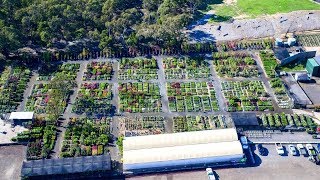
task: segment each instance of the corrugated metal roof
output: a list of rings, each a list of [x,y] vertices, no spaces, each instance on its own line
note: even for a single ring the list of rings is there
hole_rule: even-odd
[[[190,145],[171,147],[144,149],[124,151],[123,156],[123,164],[134,164],[154,162],[159,162],[176,160],[189,159],[199,158],[214,157],[220,156],[239,155],[243,155],[242,144],[238,141],[231,142],[222,142],[216,143],[200,144]]]
[[[47,159],[28,161],[24,161],[22,167],[21,176],[26,177],[35,176],[54,175],[74,173],[91,172],[89,171],[111,170],[111,158],[109,154],[105,155],[97,156],[89,156],[69,158],[51,159]]]
[[[320,66],[320,56],[316,56],[318,57],[314,57],[314,59],[319,66]]]
[[[187,145],[204,144],[208,143],[227,142],[237,141],[238,139],[236,129],[232,128],[227,129],[211,130],[204,131],[184,132],[180,133],[168,134],[153,135],[145,136],[129,137],[125,137],[123,143],[123,147],[124,151],[141,149],[158,148],[166,147],[181,146]]]

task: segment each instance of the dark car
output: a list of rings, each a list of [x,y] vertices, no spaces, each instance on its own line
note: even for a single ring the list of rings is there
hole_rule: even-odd
[[[263,156],[265,156],[267,154],[266,149],[261,145],[263,144],[258,144],[257,148],[258,147],[259,154]]]

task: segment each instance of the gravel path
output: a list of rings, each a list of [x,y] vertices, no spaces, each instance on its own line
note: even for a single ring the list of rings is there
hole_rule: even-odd
[[[88,62],[85,62],[80,64],[80,68],[78,73],[77,74],[76,82],[78,86],[73,89],[73,93],[70,97],[69,101],[64,114],[63,113],[63,118],[62,123],[58,128],[57,141],[56,139],[55,148],[54,146],[52,157],[57,158],[59,158],[63,140],[64,139],[64,135],[66,128],[64,128],[68,125],[70,116],[71,117],[75,117],[75,116],[72,112],[72,106],[75,102],[76,98],[78,94],[78,90],[80,89],[82,82],[82,78]]]
[[[27,85],[27,87],[25,91],[24,90],[23,100],[18,107],[18,109],[16,110],[21,111],[25,111],[26,106],[26,102],[27,102],[29,96],[31,95],[33,87],[36,82],[36,80],[38,76],[39,75],[35,72],[32,72],[32,76],[29,81]]]
[[[225,41],[245,39],[249,39],[269,37],[278,37],[282,34],[289,32],[299,32],[311,30],[320,29],[320,11],[298,11],[289,13],[266,16],[261,18],[236,20],[230,23],[226,22],[219,23],[215,23],[211,24],[206,21],[201,20],[193,25],[187,30],[185,32],[189,37],[191,42],[210,41]],[[209,18],[206,14],[204,18]]]

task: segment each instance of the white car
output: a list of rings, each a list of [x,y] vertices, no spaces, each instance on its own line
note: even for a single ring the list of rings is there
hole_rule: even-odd
[[[286,154],[285,153],[284,149],[281,143],[275,143],[277,153],[282,156],[282,155]]]
[[[208,179],[211,180],[216,180],[215,176],[213,172],[212,168],[206,168],[206,172],[208,176]]]
[[[288,149],[291,155],[296,156],[297,155],[297,151],[294,145],[290,144],[289,146],[288,144]]]

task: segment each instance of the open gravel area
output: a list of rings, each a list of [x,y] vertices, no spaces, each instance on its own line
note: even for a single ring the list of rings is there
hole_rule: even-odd
[[[193,25],[187,30],[184,32],[190,37],[190,41],[194,42],[205,41],[212,41],[214,40],[219,41],[232,40],[249,39],[269,37],[279,37],[281,34],[289,32],[299,32],[311,30],[320,29],[320,11],[297,11],[291,13],[268,16],[261,18],[251,19],[235,20],[232,22],[224,22],[216,24],[212,24],[207,22],[203,20]]]
[[[10,146],[0,146],[0,175],[1,173],[0,179],[3,180],[16,180],[20,179],[20,176],[21,168],[25,155],[26,150],[26,146],[18,145],[14,145]]]

